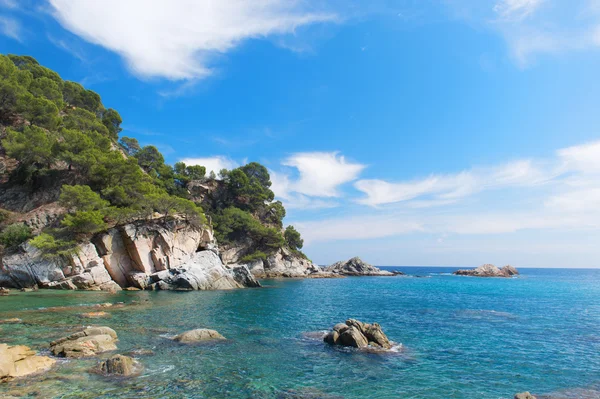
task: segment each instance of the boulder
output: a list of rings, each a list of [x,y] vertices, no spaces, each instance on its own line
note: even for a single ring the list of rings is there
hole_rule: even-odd
[[[26,376],[48,370],[55,364],[55,360],[45,356],[38,356],[29,347],[21,345],[13,346],[9,346],[6,344],[0,344],[0,382],[8,381],[12,379]]]
[[[392,276],[404,274],[400,272],[395,272],[383,271],[363,261],[358,256],[345,261],[339,261],[325,268],[325,272],[333,273],[346,276]]]
[[[10,294],[10,290],[6,288],[2,287],[0,287],[0,296],[6,296]]]
[[[50,343],[50,349],[53,355],[61,357],[75,358],[96,356],[101,353],[118,349],[115,343],[117,340],[117,335],[115,331],[108,327],[90,327],[81,331],[59,339]]]
[[[514,397],[514,399],[536,399],[536,397],[532,395],[528,392],[525,392],[521,393],[517,393]]]
[[[185,332],[174,337],[174,341],[186,344],[217,340],[225,340],[226,338],[216,331],[209,329],[197,329]]]
[[[349,319],[344,323],[339,323],[335,325],[331,331],[327,333],[323,339],[327,344],[346,346],[360,348],[371,346],[387,349],[391,348],[392,344],[382,330],[378,323],[368,324],[355,319]]]
[[[453,273],[455,275],[465,276],[482,277],[512,277],[520,274],[519,273],[518,270],[512,266],[508,265],[500,269],[494,265],[490,264],[485,264],[474,269],[464,269],[458,270]]]
[[[118,354],[116,354],[104,361],[100,364],[99,368],[102,373],[106,375],[111,375],[130,376],[136,374],[141,371],[141,367],[137,361],[130,357]]]

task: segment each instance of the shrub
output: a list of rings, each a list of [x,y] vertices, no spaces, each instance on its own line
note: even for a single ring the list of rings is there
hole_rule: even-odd
[[[289,248],[295,251],[301,249],[303,246],[303,240],[300,234],[294,227],[290,225],[286,229],[284,233],[284,237],[287,245]]]
[[[32,235],[31,229],[27,226],[21,223],[19,224],[13,224],[6,227],[0,234],[0,243],[7,247],[15,247],[28,240]]]
[[[267,255],[263,252],[261,251],[257,251],[253,253],[243,257],[238,261],[241,263],[249,263],[258,260],[263,260],[263,261],[267,259]]]
[[[10,218],[11,213],[9,211],[2,209],[0,209],[0,224],[4,223],[6,221]]]
[[[42,233],[31,240],[30,244],[43,252],[45,256],[50,257],[72,255],[77,253],[77,242],[58,238],[46,233]]]
[[[72,232],[76,234],[92,234],[106,229],[107,225],[104,220],[104,214],[100,211],[95,210],[93,211],[78,211],[73,214],[67,214],[60,224],[67,228]]]

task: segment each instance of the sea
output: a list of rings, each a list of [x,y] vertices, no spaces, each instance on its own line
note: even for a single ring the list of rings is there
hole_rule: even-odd
[[[118,332],[118,352],[136,357],[144,368],[140,375],[129,378],[106,377],[96,372],[99,359],[60,360],[50,372],[0,385],[0,398],[205,398],[314,399],[321,398],[488,399],[513,398],[515,393],[528,391],[540,398],[600,399],[600,269],[522,269],[518,278],[483,278],[454,276],[450,273],[458,268],[391,267],[383,269],[403,271],[410,276],[384,277],[352,277],[336,279],[287,279],[262,281],[263,288],[228,291],[176,292],[125,291],[115,294],[99,292],[43,290],[0,297],[0,319],[19,318],[22,323],[0,324],[0,343],[28,345],[47,354],[48,342],[89,325],[106,325]],[[395,345],[391,351],[380,352],[331,347],[322,342],[322,333],[349,318],[378,323]],[[178,344],[171,339],[177,334],[195,328],[217,329],[228,340],[195,345]],[[82,317],[83,313],[105,311],[105,317],[94,319]]]

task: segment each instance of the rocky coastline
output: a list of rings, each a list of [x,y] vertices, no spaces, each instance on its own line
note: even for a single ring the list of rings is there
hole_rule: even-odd
[[[358,257],[354,257],[348,260],[337,262],[325,268],[324,271],[335,275],[346,276],[391,276],[404,275],[404,273],[396,271],[395,272],[385,271],[365,262]]]

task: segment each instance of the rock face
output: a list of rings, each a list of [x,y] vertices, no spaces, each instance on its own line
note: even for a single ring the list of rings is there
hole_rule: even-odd
[[[524,393],[519,393],[514,396],[514,399],[536,399],[536,397],[532,395],[528,392],[522,392]]]
[[[136,374],[141,371],[141,367],[137,361],[130,357],[118,354],[112,356],[108,359],[104,361],[100,364],[100,370],[103,374],[110,375],[131,376]]]
[[[383,271],[363,261],[357,256],[346,261],[337,262],[324,269],[327,272],[347,276],[391,276],[403,274],[399,272],[393,272]]]
[[[101,353],[118,349],[116,343],[117,339],[117,335],[115,331],[108,327],[91,327],[81,331],[59,339],[50,343],[50,350],[54,356],[62,357],[75,358],[96,356]]]
[[[221,263],[211,228],[195,228],[181,220],[174,219],[169,221],[159,220],[134,223],[112,229],[93,238],[92,242],[80,245],[78,253],[68,258],[46,258],[39,250],[25,243],[18,252],[6,255],[2,259],[0,265],[0,286],[20,288],[38,286],[42,288],[97,290],[114,291],[129,287],[144,289],[226,289],[260,285],[244,267],[228,268]]]
[[[512,277],[520,274],[517,269],[509,265],[499,268],[491,264],[486,264],[481,266],[474,269],[462,269],[455,272],[452,274],[463,276],[486,277]]]
[[[319,266],[315,265],[310,261],[295,253],[286,248],[279,248],[276,252],[267,257],[265,260],[259,259],[245,264],[251,273],[258,278],[297,277],[317,277],[317,275],[327,276]],[[247,242],[242,244],[230,245],[224,248],[221,252],[221,257],[226,264],[236,265],[241,263],[240,260],[246,255],[254,251],[251,243]]]
[[[6,344],[0,344],[0,382],[8,381],[12,379],[26,376],[48,370],[55,364],[55,360],[45,356],[37,356],[33,350],[26,346],[21,345],[15,346],[9,346]]]
[[[197,329],[188,331],[178,335],[174,338],[174,341],[186,344],[202,342],[216,340],[225,340],[226,338],[216,331],[208,329]]]
[[[393,346],[382,330],[378,323],[369,324],[353,319],[348,319],[345,324],[341,323],[336,324],[330,332],[324,337],[324,341],[329,344],[360,348],[370,346],[389,349]]]

